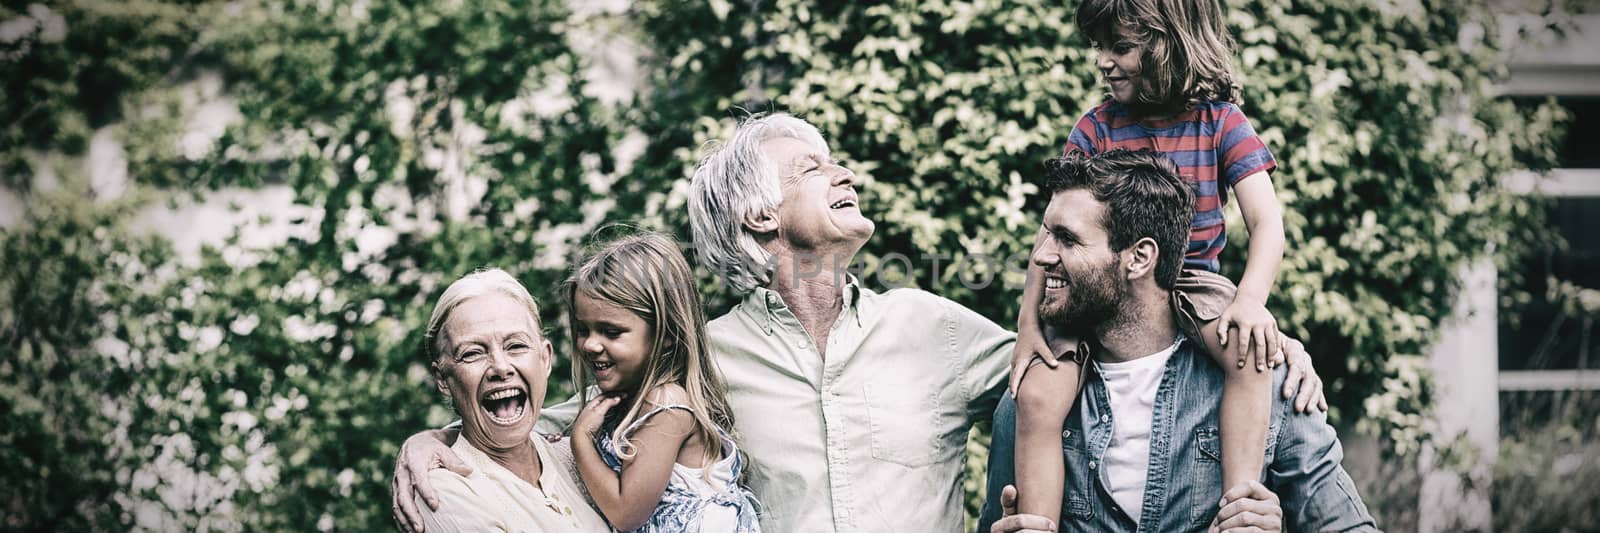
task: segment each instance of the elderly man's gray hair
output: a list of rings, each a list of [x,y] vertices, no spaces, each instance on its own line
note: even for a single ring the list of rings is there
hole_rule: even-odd
[[[769,159],[760,145],[770,139],[791,138],[816,146],[826,155],[828,147],[817,128],[803,120],[782,112],[748,117],[735,130],[727,142],[713,149],[703,157],[694,174],[690,188],[688,205],[692,232],[696,250],[704,264],[712,268],[741,295],[770,284],[773,270],[770,257],[744,225],[745,220],[768,210],[776,210],[782,199],[777,163]]]

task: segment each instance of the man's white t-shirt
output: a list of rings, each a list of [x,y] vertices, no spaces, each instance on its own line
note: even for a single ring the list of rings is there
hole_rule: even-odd
[[[1117,363],[1094,362],[1106,388],[1114,424],[1112,440],[1102,457],[1111,497],[1135,523],[1139,522],[1148,473],[1149,457],[1149,443],[1154,401],[1168,361],[1184,338],[1181,334],[1171,346],[1159,352],[1129,361]]]

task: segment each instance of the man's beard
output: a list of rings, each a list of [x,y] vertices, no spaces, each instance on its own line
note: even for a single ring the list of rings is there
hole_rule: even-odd
[[[1119,304],[1124,301],[1127,288],[1116,275],[1120,265],[1120,257],[1107,263],[1103,268],[1093,269],[1083,276],[1073,276],[1068,280],[1067,301],[1057,306],[1041,305],[1039,312],[1041,319],[1058,333],[1083,338],[1092,336],[1099,328],[1117,315]]]

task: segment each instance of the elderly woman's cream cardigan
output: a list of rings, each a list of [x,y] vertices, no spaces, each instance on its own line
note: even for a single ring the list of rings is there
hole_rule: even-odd
[[[529,484],[468,443],[464,436],[456,440],[451,450],[475,471],[466,478],[444,469],[434,468],[428,473],[441,505],[437,511],[432,511],[418,498],[417,506],[423,513],[425,530],[430,533],[458,531],[564,531],[605,533],[611,531],[604,519],[591,507],[578,481],[568,441],[552,445],[536,433],[530,436],[543,465],[538,487]]]

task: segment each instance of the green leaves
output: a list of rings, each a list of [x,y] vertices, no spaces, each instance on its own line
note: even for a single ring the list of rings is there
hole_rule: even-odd
[[[108,17],[108,24],[177,32],[151,18],[181,13],[195,62],[161,52],[166,42],[135,41],[103,61],[129,63],[140,84],[116,88],[109,100],[137,111],[114,125],[127,147],[133,194],[115,207],[77,201],[88,185],[69,172],[58,199],[36,191],[18,233],[4,235],[4,340],[21,355],[3,369],[22,386],[0,389],[17,446],[0,458],[9,467],[4,497],[29,511],[14,517],[21,526],[78,529],[375,529],[388,527],[387,482],[400,440],[450,419],[415,351],[426,314],[444,283],[473,269],[495,264],[516,273],[544,302],[544,318],[560,347],[560,300],[553,291],[568,267],[564,250],[603,219],[598,200],[646,193],[646,188],[609,190],[615,175],[613,111],[599,103],[587,88],[587,62],[559,32],[575,26],[562,2],[247,2],[189,10],[162,3],[118,15],[67,10],[67,25]],[[167,193],[286,183],[294,189],[295,208],[270,218],[300,226],[284,244],[262,249],[242,245],[258,227],[241,225],[230,240],[181,265],[164,242],[129,230],[135,211],[155,189]],[[236,102],[238,116],[198,152],[178,144],[198,101]],[[96,60],[95,38],[69,32],[61,56]],[[549,395],[563,399],[571,387],[558,377]],[[72,143],[52,142],[43,146],[70,157]],[[64,117],[85,113],[63,101]],[[564,356],[553,375],[569,373]],[[218,77],[221,95],[207,92]]]
[[[196,6],[160,1],[99,2],[89,0],[51,4],[33,3],[24,8],[0,8],[0,20],[5,20],[7,37],[0,45],[0,73],[5,81],[0,92],[0,170],[0,184],[15,190],[27,190],[40,161],[28,157],[25,149],[50,149],[70,155],[82,154],[93,131],[121,119],[125,115],[124,97],[168,81],[169,77],[186,69],[193,59],[193,39],[200,32],[199,17],[190,16]]]
[[[148,2],[82,2],[0,11],[15,39],[0,43],[5,129],[0,131],[0,183],[25,195],[24,224],[0,234],[0,400],[9,432],[0,437],[0,501],[16,502],[8,523],[23,529],[374,529],[388,527],[387,480],[402,438],[452,419],[416,353],[427,312],[445,283],[477,267],[506,267],[534,292],[558,354],[568,354],[558,287],[587,233],[609,222],[633,222],[686,232],[685,185],[702,146],[725,135],[747,111],[788,110],[819,125],[839,158],[862,177],[862,206],[879,226],[863,255],[868,266],[904,267],[889,254],[915,258],[908,281],[1011,325],[1023,276],[972,266],[1027,255],[1045,201],[1036,184],[1046,159],[1058,156],[1076,119],[1103,99],[1087,44],[1072,25],[1073,6],[1044,1],[814,2],[641,1],[622,10],[569,12],[567,2],[258,1]],[[1543,206],[1505,192],[1498,179],[1512,168],[1548,168],[1564,114],[1552,105],[1512,106],[1492,93],[1505,71],[1492,20],[1471,6],[1431,2],[1227,0],[1227,20],[1238,44],[1247,115],[1281,162],[1273,181],[1284,203],[1288,251],[1269,307],[1288,331],[1308,340],[1341,422],[1358,421],[1399,452],[1420,446],[1428,380],[1415,369],[1449,307],[1457,267],[1492,250],[1505,263],[1540,238],[1525,221]],[[139,209],[158,198],[179,205],[214,191],[261,187],[292,188],[293,208],[266,217],[295,228],[283,242],[256,248],[259,225],[240,226],[229,240],[181,262],[170,244],[136,229]],[[92,189],[75,159],[102,130],[122,141],[131,185],[121,199],[83,202]],[[1224,273],[1242,273],[1246,235],[1235,213]],[[975,509],[986,438],[974,437],[969,506]],[[710,317],[726,309],[732,299],[703,272]],[[232,109],[202,134],[192,134],[204,106]],[[1566,301],[1588,307],[1592,294],[1562,288]],[[57,192],[30,189],[37,175],[61,182]],[[607,53],[638,57],[636,74]],[[558,355],[555,376],[567,376],[569,360]],[[550,398],[571,392],[557,377]],[[868,274],[868,284],[902,281]]]
[[[1429,2],[1234,0],[1225,2],[1227,21],[1238,43],[1246,112],[1281,164],[1273,182],[1285,204],[1288,248],[1269,307],[1289,332],[1306,339],[1330,388],[1335,418],[1345,423],[1366,418],[1394,451],[1415,449],[1426,397],[1404,402],[1368,401],[1396,379],[1417,382],[1389,360],[1424,354],[1451,302],[1458,266],[1491,250],[1513,258],[1533,239],[1524,218],[1540,211],[1536,202],[1505,193],[1498,180],[1513,168],[1547,169],[1562,114],[1550,105],[1516,109],[1491,90],[1506,71],[1494,30],[1463,32],[1468,27],[1493,28],[1493,19],[1474,6]],[[1058,155],[1077,117],[1102,100],[1087,43],[1074,32],[1071,5],[1027,2],[819,3],[777,2],[745,16],[740,34],[750,46],[730,46],[711,24],[687,35],[653,33],[670,64],[729,64],[736,75],[703,78],[700,99],[673,99],[656,136],[665,147],[722,136],[737,118],[726,116],[730,95],[758,99],[753,108],[787,110],[818,124],[839,157],[866,179],[862,205],[879,229],[865,251],[868,265],[887,253],[1006,256],[1027,250],[1045,198],[1011,180],[1034,184],[1044,159]],[[1006,324],[1013,322],[1021,275],[978,290],[957,283],[947,264],[937,278],[927,264],[919,265],[914,282]],[[1234,214],[1231,246],[1224,255],[1224,273],[1242,273],[1247,234]],[[681,150],[670,164],[683,169],[694,159]],[[723,117],[712,127],[700,118]]]

